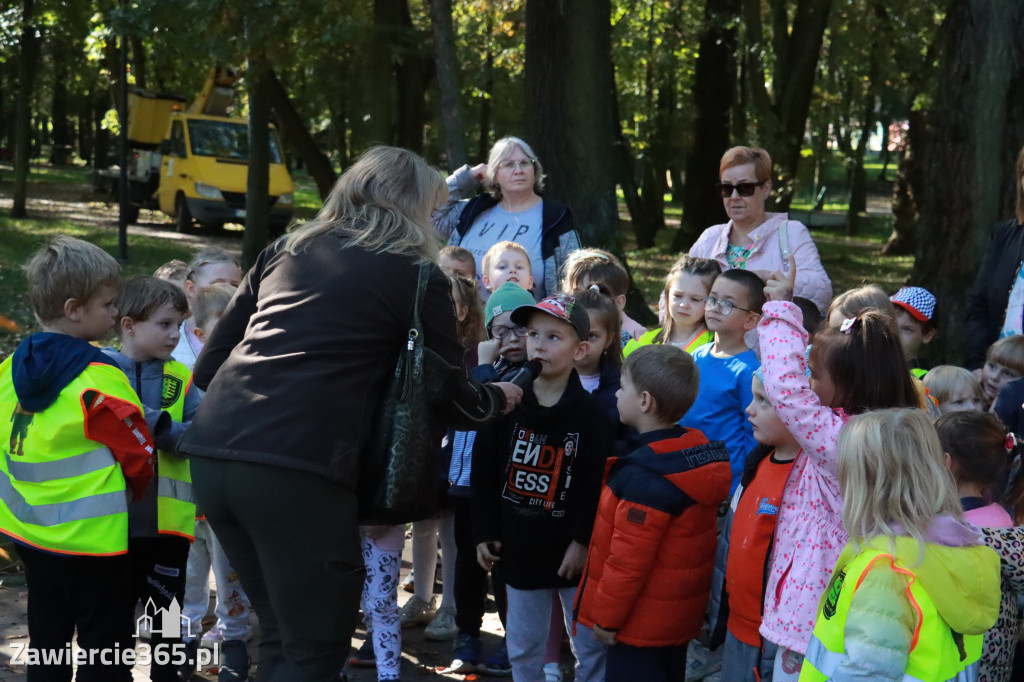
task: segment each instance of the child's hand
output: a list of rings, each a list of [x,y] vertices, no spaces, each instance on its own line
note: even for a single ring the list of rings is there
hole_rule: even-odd
[[[767,300],[772,301],[792,301],[795,286],[796,272],[796,265],[794,257],[790,255],[787,260],[788,264],[788,273],[785,274],[778,271],[773,272],[768,279],[764,291]]]
[[[477,545],[477,556],[478,564],[486,571],[490,571],[500,559],[501,541],[490,541],[488,542],[482,542]]]
[[[492,364],[498,359],[500,340],[494,338],[478,343],[478,361],[480,365],[488,364]]]
[[[575,541],[572,541],[566,551],[559,569],[557,575],[566,579],[572,579],[580,575],[586,563],[587,551],[587,547]]]
[[[595,624],[593,630],[592,629],[594,639],[607,646],[612,646],[616,644],[615,635],[615,631],[606,630]]]
[[[471,176],[477,184],[482,184],[484,181],[486,176],[487,164],[481,163],[470,169]]]

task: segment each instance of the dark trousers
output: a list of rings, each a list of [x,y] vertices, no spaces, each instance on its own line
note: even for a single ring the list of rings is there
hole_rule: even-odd
[[[150,668],[150,679],[156,682],[177,682],[176,660],[180,652],[184,652],[180,630],[172,634],[161,631],[158,618],[163,609],[171,609],[172,600],[176,600],[179,611],[184,602],[187,563],[190,543],[187,538],[171,535],[162,535],[158,537],[134,537],[129,540],[129,551],[133,604],[142,603],[146,615],[154,617],[154,626],[149,644],[153,653],[165,652],[166,656],[154,656]]]
[[[646,682],[680,682],[685,679],[687,654],[687,644],[667,647],[635,647],[618,642],[613,646],[608,647],[606,663],[606,682],[635,682],[640,679]]]
[[[478,564],[476,548],[472,535],[472,518],[469,498],[453,496],[454,508],[454,529],[457,552],[455,575],[454,597],[456,606],[456,624],[461,633],[479,636],[483,620],[487,587],[487,572]],[[491,571],[491,581],[500,620],[504,627],[506,623],[507,602],[505,591],[505,584],[498,571]]]
[[[358,617],[359,601],[365,576],[357,525],[358,502],[355,493],[318,475],[259,464],[196,457],[191,460],[193,488],[198,501],[238,576],[260,621],[261,634],[256,675],[257,682],[334,682],[345,664]]]
[[[29,645],[32,649],[59,651],[67,647],[78,629],[78,648],[85,652],[102,650],[131,649],[134,621],[131,608],[128,555],[100,557],[50,554],[19,543],[16,550],[25,565],[28,590],[28,607]],[[132,680],[128,667],[102,664],[97,658],[93,664],[86,663],[78,667],[77,678],[79,682],[119,682]],[[57,665],[30,665],[26,671],[29,682],[69,682],[72,678],[72,665],[68,659]]]

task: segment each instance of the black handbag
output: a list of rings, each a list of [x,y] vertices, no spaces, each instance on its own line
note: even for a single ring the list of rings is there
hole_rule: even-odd
[[[432,426],[430,405],[451,372],[456,369],[424,345],[420,311],[431,269],[429,265],[420,265],[415,303],[406,345],[401,352],[373,421],[370,440],[360,466],[359,499],[359,520],[363,525],[392,525],[425,519],[436,515],[440,496],[439,454],[440,432]]]

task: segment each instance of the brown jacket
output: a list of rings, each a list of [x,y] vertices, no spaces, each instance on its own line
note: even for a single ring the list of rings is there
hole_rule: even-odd
[[[309,242],[296,256],[286,252],[279,240],[262,252],[230,303],[194,367],[195,385],[208,391],[190,427],[179,443],[179,450],[197,456],[262,463],[317,474],[353,488],[358,478],[358,458],[368,444],[374,413],[409,332],[417,283],[417,264],[408,257],[386,253],[373,253],[357,247],[344,248],[344,237],[330,232]],[[421,312],[425,344],[454,366],[461,367],[463,351],[456,337],[455,316],[448,278],[433,265]],[[446,383],[440,413],[454,417],[456,403],[477,418],[497,416],[505,405],[500,389],[475,383],[460,369]]]

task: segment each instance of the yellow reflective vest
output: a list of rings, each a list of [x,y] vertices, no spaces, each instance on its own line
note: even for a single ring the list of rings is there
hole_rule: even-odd
[[[662,333],[662,328],[656,328],[645,333],[638,339],[631,339],[623,349],[623,357],[626,357],[637,349],[646,345],[650,345],[658,343],[657,338]],[[706,329],[705,331],[692,340],[684,349],[691,354],[701,346],[714,341],[714,334]]]
[[[175,454],[158,451],[156,471],[157,485],[157,524],[159,533],[183,536],[192,540],[194,536],[196,504],[193,494],[189,460]],[[192,374],[185,365],[177,361],[169,360],[164,363],[164,370],[161,409],[167,411],[175,422],[183,422],[185,397],[192,380]]]
[[[126,553],[128,545],[128,525],[126,484],[120,465],[109,448],[85,437],[85,392],[95,391],[135,405],[142,411],[139,399],[124,373],[116,367],[101,363],[92,363],[62,390],[53,404],[42,412],[30,413],[22,411],[15,393],[11,375],[12,357],[8,357],[0,366],[0,447],[3,451],[0,473],[0,531],[16,540],[38,548],[58,553],[84,555],[112,555]]]
[[[890,554],[874,549],[867,549],[845,566],[834,572],[823,599],[811,641],[808,646],[800,676],[800,682],[810,682],[830,680],[835,670],[845,661],[844,628],[853,595],[868,571],[878,562],[883,562],[894,571],[904,574],[910,579],[908,595],[912,606],[918,615],[917,628],[913,634],[910,653],[904,677],[904,682],[932,682],[949,681],[966,682],[976,680],[976,669],[970,666],[981,658],[982,635],[962,635],[954,632],[940,616],[933,601],[924,590],[913,571],[903,566]]]

